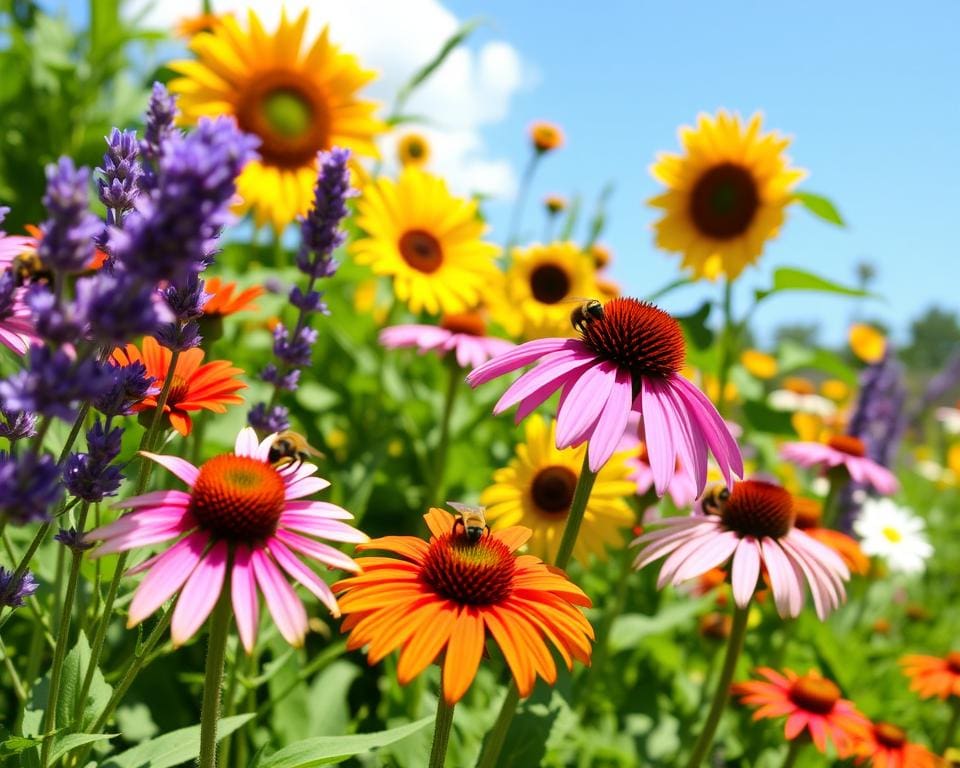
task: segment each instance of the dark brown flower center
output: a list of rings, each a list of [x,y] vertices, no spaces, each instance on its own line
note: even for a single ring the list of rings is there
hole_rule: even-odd
[[[424,584],[443,597],[464,605],[488,605],[498,603],[511,593],[516,566],[514,556],[505,544],[485,533],[477,542],[472,543],[461,533],[451,533],[432,540],[423,564],[420,577]]]
[[[440,326],[452,333],[469,335],[481,337],[486,335],[486,325],[483,316],[478,312],[469,312],[465,313],[443,315]]]
[[[813,499],[804,497],[794,496],[793,501],[795,520],[795,526],[803,530],[820,527],[822,515],[822,508],[820,503]]]
[[[426,153],[426,147],[421,139],[414,137],[409,137],[405,143],[404,148],[408,157],[415,160],[423,157]]]
[[[828,445],[834,449],[855,457],[864,457],[866,454],[866,447],[863,441],[855,437],[847,435],[836,435],[829,438]]]
[[[330,114],[325,94],[296,72],[281,69],[266,72],[248,83],[240,91],[239,101],[236,105],[236,117],[240,128],[259,137],[261,141],[258,151],[265,163],[285,168],[296,168],[312,163],[318,151],[329,148]]]
[[[685,356],[684,338],[679,324],[671,315],[651,304],[631,298],[614,298],[603,306],[603,317],[594,319],[582,326],[581,333],[583,341],[600,356],[631,372],[637,390],[641,376],[667,377],[677,372],[683,367]]]
[[[956,675],[960,675],[960,651],[953,651],[948,653],[946,659],[949,670]]]
[[[902,748],[907,742],[906,734],[903,730],[897,726],[883,722],[874,724],[874,735],[877,741],[882,745],[894,749]]]
[[[285,485],[277,470],[268,464],[251,458],[226,454],[209,459],[201,468],[191,493],[190,510],[202,527],[219,537],[236,541],[257,542],[273,534],[285,505]]]
[[[692,192],[690,202],[690,215],[695,226],[701,233],[716,239],[731,239],[744,234],[752,222],[759,206],[759,197],[754,177],[745,167],[732,163],[723,163],[710,168],[697,181]]]
[[[791,686],[788,694],[791,701],[799,707],[809,712],[825,715],[830,713],[841,696],[839,688],[832,681],[813,675],[807,675],[797,679]]]
[[[541,303],[550,304],[555,304],[567,298],[571,285],[570,275],[558,265],[546,263],[536,267],[530,274],[530,289],[535,299]]]
[[[537,472],[531,485],[531,495],[534,503],[539,510],[551,514],[566,515],[571,505],[578,478],[577,474],[568,467],[555,465],[542,468]]]
[[[750,480],[735,483],[728,499],[723,507],[721,516],[725,527],[744,536],[779,538],[787,534],[793,526],[795,518],[793,500],[789,492],[777,485],[761,481]]]
[[[443,262],[443,252],[440,242],[430,233],[424,230],[415,229],[404,232],[400,238],[398,245],[401,256],[414,270],[429,274],[435,272],[440,268]]]

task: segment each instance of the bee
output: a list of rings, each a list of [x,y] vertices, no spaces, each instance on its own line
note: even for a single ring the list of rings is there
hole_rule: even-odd
[[[454,522],[452,532],[456,533],[458,526],[462,526],[464,534],[470,543],[477,543],[485,532],[489,533],[490,529],[485,520],[485,508],[480,506],[474,506],[448,500],[447,504],[459,513],[459,517]]]
[[[582,333],[587,325],[592,322],[604,319],[604,311],[602,303],[598,300],[594,299],[583,300],[571,313],[570,320],[574,329]]]
[[[20,254],[13,261],[11,267],[14,274],[15,282],[18,287],[31,284],[53,285],[53,273],[43,262],[35,250],[31,250]]]
[[[323,457],[322,453],[310,445],[302,435],[289,429],[278,434],[271,445],[268,456],[268,460],[274,467],[279,469],[284,467],[299,466],[312,457]]]
[[[705,513],[715,515],[721,515],[730,496],[730,492],[725,485],[715,484],[708,488],[701,499],[701,508]]]

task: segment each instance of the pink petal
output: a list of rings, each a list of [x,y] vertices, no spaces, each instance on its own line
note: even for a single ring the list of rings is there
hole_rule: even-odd
[[[731,577],[733,593],[736,604],[741,609],[747,606],[755,591],[760,571],[760,546],[757,540],[751,536],[747,536],[741,539],[733,558]]]
[[[176,538],[197,526],[190,516],[191,524],[185,525],[179,523],[169,524],[148,525],[110,538],[90,553],[90,557],[95,559],[106,555],[146,546]]]
[[[313,516],[331,519],[353,519],[353,515],[343,508],[328,502],[308,501],[287,501],[285,508],[287,512],[308,513]]]
[[[255,646],[259,616],[259,602],[255,577],[251,563],[251,551],[249,547],[241,544],[235,550],[231,578],[231,598],[240,640],[249,655]]]
[[[161,465],[192,488],[199,474],[199,469],[186,460],[176,456],[155,454],[149,452],[141,451],[140,454],[146,457]]]
[[[275,538],[268,542],[269,550],[279,564],[288,574],[305,587],[330,610],[332,616],[336,618],[340,616],[340,611],[335,598],[330,588],[322,579],[295,556],[291,551]]]
[[[368,541],[369,537],[362,532],[340,521],[321,518],[309,514],[284,512],[279,519],[279,524],[284,528],[301,532],[329,540],[343,542],[360,543]]]
[[[253,458],[256,457],[259,444],[256,432],[252,427],[244,427],[238,434],[235,441],[234,454],[237,456]]]
[[[514,422],[518,424],[555,393],[558,387],[566,387],[576,379],[580,372],[575,371],[563,377],[559,384],[552,380],[528,396],[520,403],[515,415]]]
[[[671,425],[667,417],[666,409],[661,405],[660,382],[650,377],[644,376],[641,380],[641,389],[640,393],[643,435],[654,480],[654,485],[657,495],[661,496],[665,493],[674,473],[676,458]]]
[[[667,382],[663,388],[661,402],[671,419],[675,429],[674,439],[681,465],[672,482],[670,492],[679,507],[686,506],[702,493],[707,481],[707,446],[702,433],[694,423],[679,393]],[[679,484],[680,488],[673,490]]]
[[[810,587],[816,613],[820,620],[824,621],[831,610],[836,607],[835,598],[825,576],[814,571],[811,563],[791,546],[788,537],[781,539],[781,544],[786,554],[802,571]]]
[[[132,509],[158,506],[189,506],[191,499],[190,494],[179,490],[158,490],[113,503],[115,507],[123,509]]]
[[[149,527],[163,527],[184,524],[184,529],[197,525],[192,515],[186,507],[173,506],[154,508],[124,515],[113,522],[87,532],[84,537],[86,541],[106,540],[121,535],[125,535]]]
[[[761,541],[763,559],[770,577],[771,586],[778,612],[783,617],[794,617],[799,614],[803,599],[803,589],[792,564],[776,541],[768,537],[764,537]]]
[[[531,370],[522,375],[510,385],[495,405],[493,411],[495,415],[503,412],[513,405],[534,394],[539,394],[551,384],[550,394],[564,384],[569,375],[587,367],[592,364],[594,358],[584,358],[577,355],[568,354],[556,361],[544,361]]]
[[[672,583],[676,585],[721,565],[726,562],[737,548],[740,540],[736,534],[731,531],[723,531],[710,539],[705,545],[701,547],[683,563],[673,576]]]
[[[588,446],[589,464],[591,471],[598,472],[614,453],[626,429],[632,401],[632,378],[630,372],[617,369],[612,389],[590,438]]]
[[[670,378],[675,390],[687,404],[692,423],[699,425],[705,441],[715,457],[728,486],[732,487],[733,480],[731,472],[739,477],[743,476],[743,461],[739,447],[730,433],[729,428],[708,398],[694,385],[681,376],[675,374]]]
[[[251,563],[256,580],[264,596],[268,609],[284,639],[294,647],[301,647],[307,630],[307,616],[304,606],[281,572],[263,550],[257,549],[252,552]]]
[[[279,527],[276,532],[275,537],[292,548],[328,566],[352,572],[356,572],[360,569],[353,560],[342,552],[330,546],[285,530]]]
[[[704,527],[702,530],[694,529],[695,534],[676,549],[663,563],[657,582],[658,589],[662,589],[666,584],[671,582],[675,574],[689,557],[694,556],[714,538],[719,534],[719,529],[715,527],[709,528]]]
[[[137,589],[129,608],[128,627],[134,626],[153,613],[183,585],[201,559],[210,535],[205,531],[198,531],[188,536],[173,546],[155,562]]]
[[[604,361],[585,370],[570,386],[564,402],[558,410],[556,437],[556,446],[561,449],[581,442],[597,421],[616,380],[616,367],[611,363]]]
[[[487,382],[504,374],[525,366],[545,355],[563,349],[589,350],[581,341],[573,339],[547,338],[525,343],[493,359],[471,372],[466,378],[469,385],[474,387]]]
[[[292,500],[314,494],[330,486],[330,482],[318,477],[306,477],[286,484],[285,493],[285,499]]]
[[[869,459],[861,459],[864,463],[864,473],[869,483],[880,493],[886,495],[896,493],[899,488],[899,483],[895,475],[886,468],[879,464]]]
[[[226,572],[227,558],[227,543],[219,540],[209,551],[196,567],[182,588],[173,613],[171,624],[171,638],[174,647],[180,646],[190,639],[208,617],[220,596]]]

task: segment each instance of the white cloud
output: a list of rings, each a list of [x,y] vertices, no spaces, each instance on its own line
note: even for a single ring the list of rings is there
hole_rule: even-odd
[[[407,103],[406,113],[424,117],[426,124],[415,129],[429,138],[433,149],[430,169],[446,177],[453,188],[460,193],[476,192],[499,197],[512,197],[516,187],[516,174],[510,163],[493,155],[482,137],[482,127],[506,119],[513,96],[533,79],[514,47],[502,41],[493,41],[456,49]],[[360,58],[365,67],[377,70],[380,78],[365,91],[388,107],[398,89],[427,62],[462,23],[437,0],[344,0],[316,2],[293,0],[286,3],[287,15],[296,15],[304,6],[310,9],[309,32],[315,35],[325,23],[330,25],[331,39]],[[196,0],[157,0],[148,14],[147,24],[168,29],[182,18],[196,13]],[[276,26],[282,5],[270,0],[214,0],[214,10],[240,12],[252,7],[269,31]],[[396,136],[385,137],[383,147],[388,171],[393,165]]]

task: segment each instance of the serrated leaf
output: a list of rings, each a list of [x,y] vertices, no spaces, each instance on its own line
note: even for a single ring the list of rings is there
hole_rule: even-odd
[[[101,764],[99,768],[172,768],[197,758],[200,750],[200,726],[196,725],[170,732],[111,757]],[[235,731],[255,717],[254,713],[230,717],[220,720],[217,733],[218,741]]]
[[[876,295],[867,291],[840,284],[806,271],[794,268],[782,267],[774,271],[773,278],[773,285],[768,289],[755,291],[755,300],[760,301],[775,293],[790,291],[807,291],[836,294],[855,297],[866,297]]]
[[[795,199],[799,202],[811,213],[821,219],[836,226],[845,227],[846,223],[833,202],[826,197],[818,194],[800,191],[794,194]]]
[[[397,742],[421,730],[434,720],[434,716],[429,716],[407,725],[384,731],[346,736],[330,736],[307,739],[288,746],[261,761],[260,768],[312,768],[316,766],[327,765],[342,761],[349,757]]]

